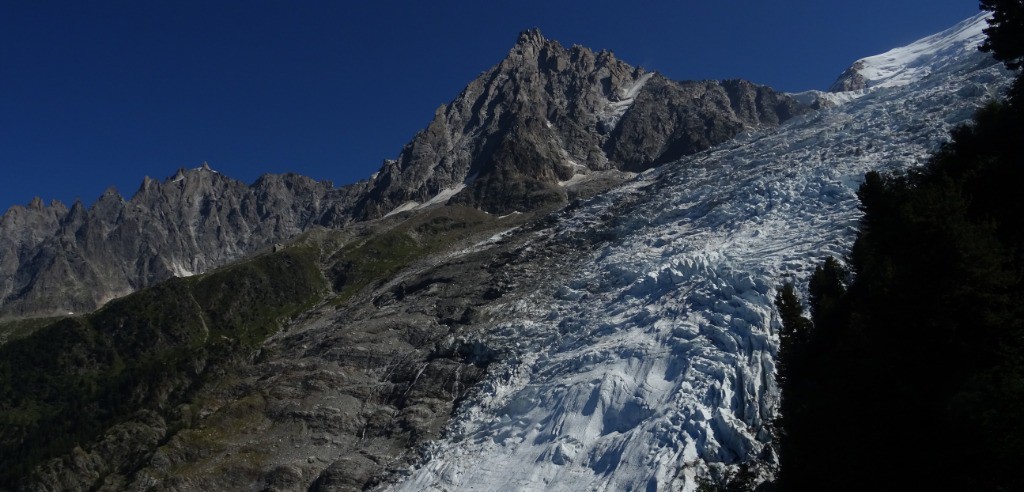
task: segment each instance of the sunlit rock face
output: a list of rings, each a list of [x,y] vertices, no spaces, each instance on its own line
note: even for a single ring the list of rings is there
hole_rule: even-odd
[[[566,48],[533,30],[523,32],[505,59],[470,83],[456,99],[438,109],[431,123],[404,148],[397,160],[389,161],[371,182],[371,190],[358,207],[357,216],[376,218],[408,203],[424,203],[448,191],[454,203],[469,204],[493,213],[523,211],[566,201],[565,183],[577,176],[612,171],[640,171],[707,148],[747,130],[770,127],[809,110],[789,96],[743,81],[678,82],[620,61],[609,51],[595,52],[580,46]]]

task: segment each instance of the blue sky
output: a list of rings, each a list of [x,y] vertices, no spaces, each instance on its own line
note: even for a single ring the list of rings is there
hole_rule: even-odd
[[[538,27],[548,39],[613,51],[618,58],[677,79],[743,78],[787,91],[826,88],[853,60],[882,52],[943,29],[977,12],[977,2],[959,0],[766,1],[674,2],[616,1],[418,2],[262,1],[0,1],[0,210],[33,199],[92,202],[111,185],[130,198],[146,175],[163,180],[181,167],[195,167],[204,161],[225,174],[251,184],[262,173],[296,172],[340,185],[368,177],[430,120],[436,107],[451,100],[473,78],[502,59],[523,29]]]

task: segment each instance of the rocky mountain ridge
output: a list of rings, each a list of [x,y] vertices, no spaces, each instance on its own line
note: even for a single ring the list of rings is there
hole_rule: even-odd
[[[65,315],[71,312],[88,312],[110,300],[175,276],[182,277],[204,272],[291,237],[314,226],[338,226],[350,221],[348,214],[355,186],[341,189],[298,175],[264,175],[250,186],[219,174],[204,163],[200,168],[179,171],[162,182],[146,177],[137,192],[128,200],[111,188],[88,208],[79,200],[69,208],[58,201],[46,206],[37,198],[27,207],[13,206],[0,219],[0,318]]]
[[[12,207],[0,220],[0,319],[61,315],[90,311],[115,298],[172,277],[196,274],[227,263],[316,226],[337,227],[356,221],[446,203],[466,205],[499,215],[559,206],[578,196],[588,196],[620,182],[638,172],[726,141],[742,132],[770,127],[809,110],[789,96],[742,80],[678,82],[627,64],[605,51],[596,53],[578,45],[568,49],[533,30],[522,32],[506,58],[473,81],[452,102],[439,108],[430,124],[367,181],[339,188],[296,175],[266,175],[250,186],[227,178],[205,166],[177,174],[162,182],[146,178],[136,195],[127,200],[109,189],[93,206],[31,203],[28,207]]]

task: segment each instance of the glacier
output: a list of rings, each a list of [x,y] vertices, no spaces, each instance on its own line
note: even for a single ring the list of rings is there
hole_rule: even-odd
[[[523,296],[503,299],[489,310],[496,323],[470,336],[506,357],[490,366],[487,377],[459,407],[442,438],[419,449],[420,459],[385,488],[399,490],[696,490],[700,477],[722,478],[743,463],[754,463],[762,478],[769,478],[777,461],[772,448],[772,421],[778,410],[779,392],[774,378],[779,322],[772,303],[776,287],[789,278],[801,285],[825,256],[843,257],[853,244],[860,216],[856,191],[866,171],[897,172],[921,165],[948,137],[949,130],[968,121],[976,108],[1001,95],[1011,75],[987,55],[976,51],[981,16],[892,53],[922,53],[921,46],[932,46],[927,67],[908,62],[885,73],[890,83],[879,83],[832,108],[799,117],[774,130],[749,132],[723,145],[643,173],[628,183],[567,210],[534,237],[538,249],[547,238],[570,238],[603,226],[611,240],[563,265],[566,271]]]

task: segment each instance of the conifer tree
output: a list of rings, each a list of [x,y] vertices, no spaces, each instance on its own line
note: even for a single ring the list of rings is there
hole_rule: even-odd
[[[1024,0],[980,0],[980,9],[994,12],[993,16],[984,32],[987,38],[980,48],[982,51],[991,52],[996,59],[1004,63],[1006,67],[1012,70],[1020,69],[1024,64]],[[1010,90],[1008,98],[1011,104],[1024,105],[1024,76],[1019,75]]]
[[[994,12],[988,28],[984,30],[987,38],[981,47],[982,51],[991,52],[996,59],[1003,62],[1009,69],[1020,69],[1024,64],[1024,0],[980,0],[980,9]]]

